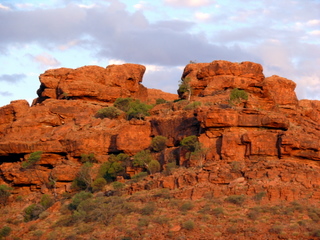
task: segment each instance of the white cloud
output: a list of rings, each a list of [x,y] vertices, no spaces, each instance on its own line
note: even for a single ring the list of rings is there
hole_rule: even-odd
[[[306,24],[306,25],[311,26],[316,26],[320,25],[320,20],[318,19],[312,19],[314,20],[309,20]]]
[[[134,5],[133,7],[138,10],[141,10],[148,9],[148,3],[145,1],[140,1],[140,2]]]
[[[197,12],[194,14],[196,19],[202,21],[206,21],[210,19],[211,15],[207,13],[201,12]]]
[[[10,8],[1,4],[0,5],[0,9],[6,10],[10,10]]]
[[[310,31],[309,34],[315,36],[320,36],[320,30],[312,30],[314,31]]]
[[[70,48],[75,46],[79,44],[79,40],[71,40],[73,41],[69,41],[68,43],[58,46],[58,49],[64,51],[70,49]]]
[[[184,7],[199,7],[206,6],[210,4],[214,3],[214,1],[204,0],[165,0],[165,2],[171,5],[179,6]]]
[[[111,59],[107,62],[109,62],[109,65],[113,65],[114,64],[115,65],[119,65],[127,63],[126,62],[122,60],[118,59]]]
[[[41,65],[41,67],[56,67],[60,65],[61,63],[55,58],[49,54],[48,53],[44,53],[35,56],[31,56],[33,60]]]

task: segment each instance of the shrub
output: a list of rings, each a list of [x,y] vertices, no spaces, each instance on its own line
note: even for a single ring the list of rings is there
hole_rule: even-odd
[[[155,173],[160,172],[160,167],[161,169],[160,163],[156,160],[151,160],[150,163],[147,164],[147,168],[150,173],[150,174],[154,174]]]
[[[100,178],[95,179],[92,184],[92,188],[93,192],[95,192],[102,191],[104,187],[107,183],[106,179],[102,177],[98,177]]]
[[[255,202],[259,202],[263,199],[262,198],[266,196],[266,192],[260,192],[256,194],[253,198],[253,200],[257,201]]]
[[[238,88],[235,88],[231,91],[230,96],[230,102],[233,104],[237,104],[241,102],[241,100],[248,100],[248,93],[243,90],[239,90]]]
[[[193,110],[201,106],[201,102],[197,101],[195,101],[191,103],[184,107],[184,110]]]
[[[89,153],[91,154],[81,154],[81,162],[84,163],[88,162],[93,163],[97,162],[97,160],[95,156],[94,157],[94,153]]]
[[[122,162],[118,161],[116,156],[115,155],[111,155],[108,162],[103,163],[100,167],[99,172],[99,176],[100,176],[106,179],[107,182],[110,182],[115,180],[118,175],[124,174],[124,171],[125,169]]]
[[[134,155],[132,164],[136,167],[146,167],[146,164],[151,163],[149,162],[153,159],[151,154],[149,150],[143,150]]]
[[[186,78],[181,79],[180,83],[179,84],[178,93],[181,98],[185,93],[188,93],[188,97],[187,98],[189,101],[192,93],[192,88],[190,84],[191,79],[188,77]]]
[[[168,101],[162,98],[158,98],[157,100],[156,98],[156,105],[167,103]]]
[[[216,208],[215,208],[211,210],[212,214],[216,216],[216,217],[220,217],[219,216],[224,214],[224,209],[222,207],[218,207]]]
[[[273,225],[269,230],[270,233],[280,234],[282,232],[283,228],[282,226],[278,225]]]
[[[152,139],[151,143],[151,147],[155,152],[159,152],[165,149],[166,147],[166,143],[168,139],[166,137],[159,135],[160,136],[156,136]]]
[[[129,98],[119,98],[115,101],[114,106],[117,108],[125,112],[126,112],[127,118],[129,120],[133,118],[142,119],[144,119],[144,117],[149,116],[149,111],[152,107],[152,105],[150,105],[140,102],[140,100],[136,100]]]
[[[40,202],[41,205],[46,209],[47,209],[53,205],[54,203],[54,199],[52,199],[49,195],[45,194],[43,195],[42,196]]]
[[[82,191],[78,193],[72,198],[72,201],[68,206],[69,209],[72,210],[76,210],[80,203],[85,200],[91,198],[93,196],[92,193],[87,192],[83,191]]]
[[[9,236],[12,230],[10,227],[6,226],[5,226],[1,228],[0,231],[0,238],[1,240],[4,236],[5,237]]]
[[[133,118],[139,119],[142,120],[147,116],[150,116],[149,110],[152,108],[152,105],[147,105],[149,104],[142,103],[138,100],[136,100],[130,104],[130,108],[127,112],[127,119],[129,120]]]
[[[112,185],[115,190],[119,190],[125,187],[125,184],[121,182],[116,181],[112,183]]]
[[[225,200],[228,202],[238,205],[242,205],[245,200],[245,196],[243,195],[230,195],[232,196],[228,196]]]
[[[32,153],[31,153],[28,159],[26,160],[28,161],[23,161],[22,164],[22,168],[26,169],[32,167],[37,162],[41,159],[41,156],[43,152],[41,151],[37,151]]]
[[[92,181],[91,177],[91,173],[92,163],[88,162],[85,162],[81,167],[80,171],[77,173],[76,177],[73,181],[72,184],[72,188],[78,189],[81,190],[87,190],[91,188]]]
[[[148,173],[146,172],[140,172],[131,177],[131,179],[138,181],[146,177],[147,175],[148,177]]]
[[[194,206],[192,202],[186,202],[181,205],[180,210],[184,212],[191,210]]]
[[[119,109],[125,112],[129,111],[130,107],[130,103],[134,100],[130,98],[117,98],[115,102],[114,101],[114,106]]]
[[[195,226],[194,222],[191,220],[187,220],[187,221],[182,224],[184,225],[182,225],[184,229],[189,230],[193,230]]]
[[[108,118],[113,119],[119,117],[121,115],[121,111],[117,108],[113,106],[110,106],[110,107],[99,109],[101,110],[98,110],[95,116],[95,117],[103,119],[104,118]]]
[[[154,202],[148,202],[141,210],[141,214],[144,215],[149,215],[153,214],[156,209],[156,206]]]
[[[1,185],[0,186],[0,204],[5,205],[6,205],[11,194],[11,190],[12,190],[14,189],[9,186],[3,184]]]
[[[189,136],[188,136],[182,139],[181,143],[180,143],[182,147],[189,151],[190,152],[194,152],[196,149],[198,144],[198,140],[197,136],[193,135]]]
[[[32,204],[25,208],[24,211],[24,221],[26,222],[34,220],[39,218],[39,216],[45,209],[42,205],[38,204]]]

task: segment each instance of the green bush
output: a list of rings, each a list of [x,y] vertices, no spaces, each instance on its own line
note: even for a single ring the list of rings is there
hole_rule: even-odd
[[[104,187],[107,183],[106,179],[102,177],[98,177],[100,178],[95,179],[92,184],[92,188],[93,192],[95,192],[102,191]]]
[[[92,198],[93,194],[88,192],[82,191],[78,193],[72,198],[72,201],[68,206],[69,209],[72,210],[76,210],[80,203],[83,201],[87,199]]]
[[[144,103],[140,102],[140,100],[128,98],[119,98],[115,100],[114,106],[117,108],[125,112],[126,112],[127,118],[129,120],[133,118],[142,119],[146,118],[145,117],[150,115],[149,112],[149,110],[154,106]]]
[[[248,93],[243,90],[239,90],[238,88],[235,88],[231,91],[230,96],[230,102],[233,104],[237,104],[241,102],[241,100],[248,100]]]
[[[136,167],[146,167],[146,164],[150,163],[153,159],[151,154],[149,150],[143,150],[134,155],[132,164]]]
[[[0,186],[0,204],[5,205],[6,205],[11,194],[11,190],[12,190],[14,189],[9,186],[3,184],[1,185]]]
[[[197,136],[193,135],[189,136],[188,136],[182,139],[181,143],[180,143],[182,147],[190,152],[194,152],[197,148],[198,144],[198,140]]]
[[[140,172],[131,177],[131,179],[138,181],[146,177],[147,175],[148,177],[148,173],[146,172]]]
[[[6,226],[5,226],[1,228],[0,231],[0,238],[1,240],[4,236],[4,238],[10,235],[10,234],[12,230],[10,227]]]
[[[150,163],[147,164],[147,168],[150,173],[150,174],[154,174],[155,173],[160,172],[161,167],[159,162],[156,160],[151,160]]]
[[[157,100],[156,98],[156,105],[167,103],[168,101],[162,98],[158,98]]]
[[[80,190],[89,190],[91,187],[92,182],[91,177],[91,175],[92,163],[88,162],[85,162],[81,167],[80,171],[77,173],[76,177],[73,181],[72,184],[72,188]]]
[[[39,204],[32,204],[30,205],[24,209],[24,221],[27,222],[38,219],[40,214],[46,209],[41,205]]]
[[[222,207],[219,207],[215,208],[211,210],[212,214],[216,216],[217,217],[218,217],[224,214],[224,209]]]
[[[125,186],[125,184],[121,182],[116,181],[112,183],[112,185],[115,190],[119,190],[124,188]]]
[[[45,194],[43,195],[42,196],[40,202],[41,205],[46,209],[47,209],[53,205],[54,203],[54,199],[50,198],[52,197],[46,194]]]
[[[149,110],[154,106],[143,103],[141,103],[138,99],[130,104],[130,108],[127,112],[127,119],[129,120],[134,118],[142,120],[147,116],[150,116]]]
[[[141,214],[144,215],[151,215],[155,212],[156,208],[156,204],[153,202],[148,202],[141,210]]]
[[[180,207],[180,211],[181,211],[185,212],[190,210],[193,209],[194,205],[193,203],[188,201],[188,202],[183,203]]]
[[[38,151],[31,153],[28,159],[26,160],[28,161],[23,161],[22,164],[22,168],[26,169],[31,167],[41,159],[41,156],[43,152],[41,151]]]
[[[166,137],[159,135],[160,136],[156,136],[152,139],[151,143],[151,147],[153,151],[158,152],[159,152],[165,149],[166,147],[166,143],[168,139]]]
[[[181,79],[180,83],[179,84],[178,93],[180,98],[186,93],[188,93],[188,97],[187,98],[189,101],[193,90],[190,84],[191,79],[188,77],[186,78]]]
[[[97,160],[95,156],[94,157],[94,153],[89,153],[91,154],[81,154],[81,162],[84,163],[88,162],[93,163],[97,162]]]
[[[116,156],[115,155],[111,155],[108,161],[108,162],[103,163],[100,167],[99,172],[99,176],[105,178],[107,182],[110,182],[115,180],[117,176],[122,175],[124,174],[125,170],[124,164],[118,160]]]
[[[114,119],[119,117],[121,115],[121,111],[117,108],[113,106],[110,106],[110,107],[99,109],[101,110],[98,110],[95,116],[95,117],[103,119],[106,118]]]
[[[228,196],[225,200],[228,202],[238,205],[242,205],[244,202],[246,198],[244,195],[230,195],[232,196]]]
[[[201,102],[197,101],[195,101],[191,103],[184,107],[184,110],[193,110],[201,106]]]
[[[187,220],[187,221],[182,224],[184,225],[182,225],[184,229],[189,230],[193,230],[195,226],[195,223],[191,220]]]
[[[114,101],[114,106],[119,109],[125,112],[129,111],[131,102],[135,100],[132,99],[130,98],[117,98],[115,102]]]

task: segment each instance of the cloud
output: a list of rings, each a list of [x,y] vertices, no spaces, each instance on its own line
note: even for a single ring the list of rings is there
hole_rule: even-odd
[[[4,10],[10,10],[10,8],[6,6],[5,6],[2,4],[0,4],[0,11],[1,9]]]
[[[3,92],[4,91],[0,91],[0,95],[4,97],[9,97],[13,96],[13,94],[7,91]]]
[[[47,53],[42,53],[44,54],[35,55],[37,56],[30,55],[31,59],[36,62],[40,64],[40,66],[45,67],[56,67],[62,64],[55,58],[49,54]]]
[[[170,5],[184,7],[200,7],[209,5],[214,3],[214,1],[204,0],[165,0],[166,3]]]
[[[11,83],[15,84],[22,81],[23,80],[27,77],[25,74],[2,74],[4,75],[0,75],[0,82],[4,82]]]
[[[312,30],[314,31],[310,31],[309,34],[315,36],[320,36],[320,30]]]
[[[193,15],[195,15],[195,18],[201,21],[206,21],[210,19],[211,15],[207,13],[201,12],[197,12]]]

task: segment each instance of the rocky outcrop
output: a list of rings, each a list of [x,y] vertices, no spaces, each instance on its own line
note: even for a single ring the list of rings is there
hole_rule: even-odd
[[[250,189],[251,179],[271,176],[272,172],[263,170],[265,162],[279,163],[274,172],[280,171],[276,180],[279,184],[286,179],[304,179],[294,183],[309,186],[307,181],[304,177],[309,170],[291,175],[300,165],[307,170],[309,165],[318,170],[316,162],[320,160],[320,105],[319,101],[303,100],[298,101],[294,91],[296,84],[290,80],[278,76],[264,77],[261,65],[249,62],[235,63],[224,61],[214,61],[210,63],[187,64],[181,78],[187,79],[191,92],[191,101],[185,100],[187,94],[180,92],[180,101],[174,101],[178,95],[165,93],[159,90],[146,89],[141,83],[145,67],[134,64],[114,65],[106,67],[88,66],[76,69],[62,69],[49,70],[40,76],[41,87],[38,91],[38,96],[31,108],[25,100],[19,100],[0,108],[0,183],[7,183],[18,188],[45,191],[47,182],[54,175],[58,192],[66,191],[81,166],[80,159],[82,154],[94,154],[99,164],[108,160],[110,154],[126,153],[131,157],[139,151],[149,149],[152,138],[159,135],[167,137],[166,149],[153,155],[161,164],[161,168],[165,170],[168,162],[175,161],[178,165],[199,168],[203,170],[191,176],[170,176],[155,183],[157,187],[179,188],[201,184],[231,184],[236,187],[239,178],[245,178],[239,182],[247,187],[246,192],[257,192],[257,189]],[[98,110],[112,105],[118,97],[127,97],[136,98],[154,104],[158,98],[169,101],[155,106],[149,111],[151,116],[140,119],[126,119],[123,114],[113,119],[95,117]],[[180,142],[185,136],[196,135],[202,146],[202,155],[188,157],[186,150],[180,147]],[[21,162],[27,160],[30,154],[36,151],[44,151],[41,160],[34,169],[21,169]],[[236,88],[245,93],[247,97],[231,100],[232,91]],[[230,167],[232,162],[246,167],[236,172]],[[272,187],[266,184],[270,199],[283,193],[272,193]],[[234,193],[230,188],[223,186],[222,194]],[[133,192],[146,186],[133,186]],[[222,171],[222,166],[229,166],[227,172]],[[130,166],[130,175],[136,171]],[[286,166],[290,163],[290,170]]]
[[[39,97],[34,103],[40,103],[44,100],[49,98],[54,99],[78,99],[94,101],[114,102],[118,97],[131,97],[140,99],[146,102],[147,98],[147,89],[141,84],[143,75],[146,69],[144,66],[136,64],[125,64],[121,65],[111,65],[106,68],[95,66],[86,66],[75,69],[64,68],[49,70],[40,75],[40,79],[41,85],[37,93]]]

